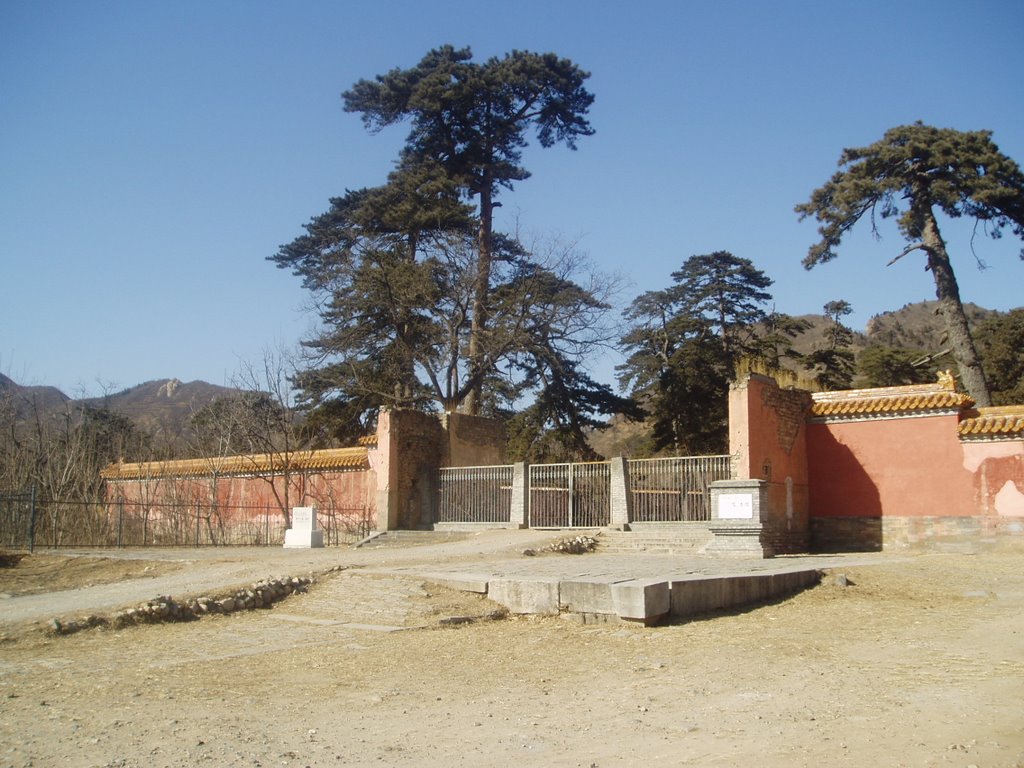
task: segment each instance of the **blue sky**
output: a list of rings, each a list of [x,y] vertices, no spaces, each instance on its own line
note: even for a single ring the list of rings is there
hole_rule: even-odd
[[[931,277],[915,255],[884,267],[904,246],[893,228],[876,242],[864,227],[847,241],[838,260],[807,273],[799,263],[816,236],[813,222],[799,222],[792,209],[832,174],[842,148],[873,143],[891,126],[917,121],[965,130],[988,128],[1003,151],[1024,163],[1024,5],[1017,0],[778,2],[399,2],[57,2],[0,2],[0,371],[24,384],[52,384],[73,395],[171,377],[227,384],[245,361],[259,360],[265,347],[294,345],[315,323],[298,280],[265,260],[343,190],[382,183],[406,134],[401,126],[372,136],[342,106],[339,94],[358,79],[413,65],[433,46],[471,46],[479,60],[515,49],[557,52],[591,72],[593,135],[572,150],[529,148],[523,161],[534,176],[503,197],[503,212],[528,232],[574,240],[600,269],[629,277],[621,300],[670,284],[669,274],[691,255],[729,249],[771,275],[777,309],[794,314],[819,312],[826,301],[842,298],[854,305],[850,324],[859,330],[874,314],[935,296]],[[1024,304],[1024,263],[1017,258],[1020,242],[975,237],[974,251],[990,268],[977,270],[968,225],[945,224],[964,300],[1003,310]],[[613,357],[593,361],[598,378],[611,382]]]

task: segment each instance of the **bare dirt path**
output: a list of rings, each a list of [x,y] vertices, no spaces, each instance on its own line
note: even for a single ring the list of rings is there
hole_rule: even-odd
[[[448,562],[473,563],[504,556],[514,557],[523,548],[552,540],[551,531],[495,531],[461,537],[428,546],[379,546],[372,542],[360,549],[346,547],[315,549],[253,548],[146,549],[79,552],[43,553],[24,559],[17,570],[0,569],[0,631],[12,624],[80,613],[108,612],[162,595],[184,596],[251,583],[264,577],[279,575],[307,575],[339,566],[387,568],[392,565],[414,567],[418,564]],[[28,570],[30,576],[18,576]]]
[[[845,569],[852,586],[840,587],[832,581],[780,603],[655,629],[620,625],[583,626],[556,618],[485,619],[463,624],[440,623],[450,616],[487,617],[494,607],[481,598],[445,590],[410,576],[347,570],[327,575],[313,590],[265,610],[176,625],[148,626],[54,638],[37,635],[0,645],[0,766],[454,766],[799,766],[1024,766],[1024,572],[1020,553],[877,558],[874,565]],[[413,558],[381,551],[379,558]]]

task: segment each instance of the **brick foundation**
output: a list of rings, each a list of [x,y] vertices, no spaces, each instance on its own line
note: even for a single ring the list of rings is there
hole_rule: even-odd
[[[883,517],[825,517],[811,518],[811,549],[818,552],[869,551],[923,551],[927,550],[978,551],[1006,545],[1024,545],[1024,519],[1012,517],[982,516],[887,516]]]

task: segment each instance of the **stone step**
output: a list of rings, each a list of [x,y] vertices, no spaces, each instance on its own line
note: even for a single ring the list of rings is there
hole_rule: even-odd
[[[711,540],[711,533],[703,526],[680,530],[608,531],[602,531],[598,539],[600,552],[622,552],[631,553],[642,552],[662,554],[677,554],[696,553]]]
[[[403,530],[394,530],[372,534],[357,545],[363,548],[404,547],[419,546],[452,542],[461,540],[469,537],[472,533],[459,531]]]

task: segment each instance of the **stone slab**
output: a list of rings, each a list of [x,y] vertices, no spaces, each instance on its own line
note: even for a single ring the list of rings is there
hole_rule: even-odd
[[[435,584],[460,591],[482,594],[487,594],[489,581],[491,578],[490,574],[482,573],[436,573],[426,572],[417,575],[421,578]]]
[[[615,613],[622,619],[630,621],[639,621],[647,625],[655,624],[670,612],[670,587],[668,581],[660,578],[650,578],[648,579],[634,579],[613,584],[611,590]]]
[[[509,609],[512,613],[523,614],[557,615],[559,611],[559,579],[506,579],[491,579],[488,584],[488,598]]]
[[[412,626],[408,627],[384,625],[379,625],[356,623],[346,623],[341,624],[344,628],[359,630],[386,633],[390,633],[406,631],[424,628],[420,626]]]
[[[574,613],[612,614],[616,614],[615,604],[612,595],[612,584],[629,580],[607,577],[577,577],[561,581],[559,588],[559,605],[561,609]]]
[[[749,605],[792,594],[817,583],[820,579],[820,572],[814,568],[777,573],[772,573],[690,578],[672,581],[670,591],[671,615],[678,617],[687,617]]]
[[[289,614],[283,614],[275,611],[269,615],[272,619],[321,626],[337,626],[345,623],[339,620],[326,619],[304,616]]]

